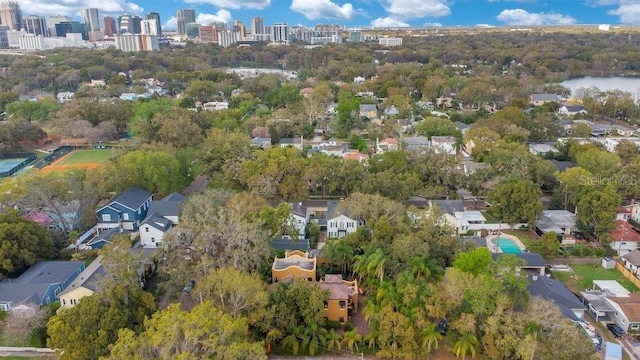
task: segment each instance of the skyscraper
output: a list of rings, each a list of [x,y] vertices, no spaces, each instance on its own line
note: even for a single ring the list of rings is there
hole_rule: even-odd
[[[141,34],[141,17],[128,14],[126,14],[119,17],[118,19],[119,33],[122,34],[126,33],[137,34]]]
[[[195,9],[185,9],[183,10],[178,10],[176,16],[177,22],[177,26],[178,34],[182,35],[186,34],[186,24],[191,23],[195,23]]]
[[[20,31],[23,27],[23,21],[22,12],[18,3],[14,0],[3,0],[0,3],[0,24],[8,27],[12,30]]]
[[[142,20],[141,23],[141,34],[148,35],[152,35],[159,36],[158,31],[157,20],[155,19],[151,19],[147,20]]]
[[[237,32],[240,34],[240,38],[243,39],[246,37],[246,30],[245,26],[243,22],[239,20],[234,20],[233,23],[233,29],[231,29],[235,32]]]
[[[250,26],[252,35],[263,34],[265,33],[264,25],[264,21],[262,17],[252,17],[251,20]]]
[[[163,35],[162,34],[161,23],[160,14],[157,12],[151,12],[147,15],[146,19],[149,20],[155,20],[156,22],[156,34],[159,36]]]
[[[55,25],[56,32],[57,36],[61,37],[65,37],[69,33],[77,33],[82,34],[82,40],[88,40],[89,38],[86,24],[81,23],[76,21],[71,21],[69,22],[61,22]]]
[[[28,33],[38,35],[47,36],[48,32],[47,26],[45,18],[40,16],[34,15],[29,15],[24,21],[24,28]]]
[[[88,32],[96,31],[100,31],[99,13],[97,8],[85,8],[81,10],[81,17],[82,23],[86,24]]]
[[[105,36],[113,37],[117,33],[116,22],[114,18],[112,17],[104,17],[104,30]]]
[[[288,24],[284,23],[276,23],[273,27],[273,41],[277,43],[289,44],[289,31]]]
[[[68,16],[60,15],[55,15],[49,17],[47,22],[49,29],[50,36],[55,37],[59,35],[56,32],[55,25],[64,22],[71,22],[72,18]],[[65,35],[60,35],[63,36]]]

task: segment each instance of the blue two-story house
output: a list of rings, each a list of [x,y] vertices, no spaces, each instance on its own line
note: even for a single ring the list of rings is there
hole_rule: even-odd
[[[16,312],[20,315],[25,317],[33,315],[39,307],[49,304],[58,300],[59,295],[85,269],[85,265],[83,261],[40,261],[32,266],[17,278],[13,279],[6,279],[0,282],[0,310]]]
[[[137,187],[133,187],[120,194],[110,201],[104,206],[97,210],[98,223],[97,228],[102,230],[120,227],[124,230],[137,231],[140,224],[146,217],[152,200],[153,194],[146,190]]]

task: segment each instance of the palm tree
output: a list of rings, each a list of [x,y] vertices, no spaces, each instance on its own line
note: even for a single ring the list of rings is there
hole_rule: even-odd
[[[378,333],[374,330],[373,329],[370,333],[365,336],[363,340],[367,344],[370,349],[376,348],[378,344],[377,342],[378,338]]]
[[[341,265],[341,274],[346,277],[347,269],[347,265],[353,257],[354,253],[354,249],[344,241],[340,240],[336,245],[335,252],[336,257]]]
[[[429,268],[422,257],[415,256],[410,259],[409,264],[411,267],[411,272],[416,279],[420,279],[420,277],[424,275],[427,279],[431,276],[431,272]]]
[[[429,358],[431,353],[432,347],[437,350],[439,341],[442,337],[437,328],[437,324],[433,323],[424,328],[421,333],[422,339],[422,346],[427,348],[427,359]]]
[[[325,243],[325,244],[320,251],[321,256],[324,258],[328,259],[330,263],[330,267],[329,270],[330,272],[333,268],[334,260],[336,258],[339,241],[338,239],[328,239]]]
[[[285,348],[290,348],[292,351],[293,355],[297,355],[300,349],[301,342],[298,336],[300,331],[300,327],[293,327],[291,332],[285,337],[283,339],[281,343],[281,345]]]
[[[336,333],[334,329],[332,329],[327,333],[326,338],[326,345],[329,350],[332,350],[334,346],[335,346],[338,352],[341,350],[342,344],[342,338],[340,334]]]
[[[357,334],[355,330],[350,330],[352,331],[345,332],[343,342],[346,342],[347,346],[347,350],[348,348],[353,354],[353,350],[355,346],[356,352],[360,351],[359,350],[358,343],[362,340],[361,336]]]
[[[353,272],[358,275],[358,283],[362,282],[362,278],[367,275],[367,267],[370,255],[369,251],[364,253],[365,254],[355,256],[353,266]]]
[[[310,326],[305,329],[303,335],[303,344],[301,345],[308,347],[309,355],[314,356],[317,349],[321,346],[325,345],[326,341],[326,337],[327,331],[325,328],[321,327],[314,323]]]
[[[384,277],[384,267],[386,263],[387,258],[381,249],[379,248],[369,256],[367,260],[368,260],[366,268],[368,273],[378,276],[381,284]]]
[[[537,350],[538,344],[538,336],[541,329],[539,324],[533,321],[531,321],[526,324],[525,328],[526,336],[527,341],[532,344],[531,355],[531,360],[535,359],[535,354]]]
[[[478,345],[478,341],[476,337],[471,333],[465,333],[454,345],[454,351],[457,357],[462,357],[463,360],[466,359],[466,355],[471,355],[472,358],[476,356],[477,352],[476,347]]]

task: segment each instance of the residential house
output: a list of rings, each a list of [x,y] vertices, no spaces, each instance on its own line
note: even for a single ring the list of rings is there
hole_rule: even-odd
[[[636,145],[636,146],[640,146],[640,139],[636,138],[628,138],[612,137],[608,137],[603,139],[598,139],[601,144],[603,144],[604,148],[609,152],[615,153],[618,146],[623,140],[628,141]]]
[[[341,238],[349,234],[356,232],[359,225],[362,225],[357,220],[350,217],[346,211],[339,206],[339,201],[329,201],[327,204],[327,237],[332,238]]]
[[[30,211],[26,214],[26,218],[39,223],[41,225],[49,229],[56,229],[62,231],[72,231],[78,229],[80,221],[80,201],[76,200],[62,203],[58,201],[53,202],[53,207],[56,209],[45,208]]]
[[[627,221],[632,218],[631,217],[632,212],[631,211],[628,207],[622,206],[620,206],[616,215],[616,221],[619,220]]]
[[[481,230],[485,228],[486,219],[485,218],[480,211],[473,211],[465,210],[462,200],[429,200],[429,207],[435,206],[444,212],[442,219],[443,222],[453,227],[456,233],[460,235],[466,234],[470,231],[475,232],[477,236]]]
[[[361,118],[365,118],[370,120],[378,117],[377,112],[377,106],[374,104],[361,104],[359,107],[359,115]]]
[[[479,170],[485,169],[489,168],[489,164],[480,162],[478,162],[471,160],[463,160],[462,163],[464,173],[465,177],[467,177],[472,174]]]
[[[553,159],[549,160],[556,168],[559,172],[564,172],[566,169],[570,168],[575,167],[575,164],[569,161],[561,161]]]
[[[253,145],[266,150],[267,149],[271,147],[271,138],[267,137],[253,137],[251,141]]]
[[[25,316],[33,315],[39,307],[49,304],[58,300],[59,294],[67,288],[67,287],[85,268],[84,262],[80,261],[40,261],[32,266],[26,271],[18,277],[14,279],[6,279],[0,282],[0,310],[5,311],[13,311]]]
[[[456,139],[452,136],[431,136],[431,147],[438,153],[443,153],[453,155],[457,153]]]
[[[177,193],[173,193],[158,201],[152,201],[147,216],[140,225],[140,238],[141,246],[145,248],[156,248],[162,245],[163,238],[167,231],[179,223],[179,216],[185,197]]]
[[[467,132],[470,127],[470,125],[464,123],[459,121],[457,121],[456,124],[457,127],[463,135]]]
[[[122,100],[129,101],[136,101],[142,95],[135,93],[122,93],[119,98]]]
[[[399,115],[399,111],[397,109],[394,105],[391,106],[384,109],[384,113],[385,117],[390,117]]]
[[[215,101],[213,102],[207,102],[203,104],[202,105],[202,110],[209,111],[214,111],[225,110],[229,109],[229,102],[227,101]]]
[[[272,267],[272,282],[275,283],[285,281],[289,281],[293,278],[298,278],[307,281],[316,282],[316,257],[310,257],[309,253],[296,250],[284,253],[286,257],[282,258],[275,257]]]
[[[528,276],[528,282],[527,289],[532,297],[539,297],[555,305],[559,308],[562,315],[572,321],[578,321],[582,320],[587,309],[586,307],[571,290],[569,290],[565,284],[559,281],[531,272]]]
[[[61,308],[69,308],[78,304],[83,297],[89,296],[98,291],[99,281],[101,277],[105,275],[105,268],[101,265],[102,256],[99,256],[67,286],[65,290],[61,292],[59,296]]]
[[[323,315],[326,320],[335,321],[342,323],[350,321],[351,315],[358,311],[358,297],[359,293],[357,281],[355,280],[351,281],[343,280],[341,274],[327,274],[324,279],[318,283],[320,288],[329,292],[329,299],[324,304],[324,310]]]
[[[271,239],[270,246],[273,249],[286,252],[296,250],[303,252],[307,252],[310,248],[309,239],[303,238],[294,239],[289,236],[281,236],[283,237]]]
[[[125,230],[137,231],[140,224],[146,217],[153,197],[153,194],[146,190],[136,187],[132,187],[114,198],[105,205],[97,210],[98,223],[97,226],[100,229],[110,229],[120,226]]]
[[[529,146],[529,152],[535,155],[544,155],[548,153],[558,153],[559,151],[556,147],[550,144],[542,143],[530,143]]]
[[[361,76],[358,76],[353,79],[354,84],[358,85],[362,85],[365,81],[366,80],[365,78]]]
[[[638,203],[634,200],[630,200],[632,201],[628,205],[624,205],[624,207],[630,211],[632,213],[630,215],[631,219],[637,222],[640,222],[640,203]]]
[[[398,140],[394,138],[386,138],[381,141],[380,142],[377,138],[376,141],[376,152],[380,154],[391,151],[397,151],[399,148]]]
[[[73,97],[75,93],[73,92],[59,92],[57,95],[57,100],[62,103],[65,103],[71,100]]]
[[[588,310],[594,317],[596,321],[602,321],[603,318],[610,321],[615,317],[616,309],[608,298],[619,297],[627,297],[631,293],[615,280],[593,280],[593,288],[580,292],[581,297],[587,306]]]
[[[327,105],[325,112],[328,115],[334,115],[337,113],[337,109],[338,105],[337,103],[331,103]]]
[[[296,234],[299,239],[304,239],[306,234],[306,230],[308,219],[307,208],[300,202],[291,203],[292,211],[289,217],[288,222],[288,226],[293,228]]]
[[[622,259],[624,268],[632,272],[636,277],[640,277],[640,249],[634,249],[621,257]]]
[[[560,102],[560,97],[556,94],[532,94],[530,97],[530,104],[534,106],[540,106],[546,103],[551,102]]]
[[[302,137],[298,138],[298,137],[294,138],[281,138],[279,142],[279,146],[283,148],[290,147],[294,147],[301,151],[303,150],[303,141]]]
[[[584,106],[578,105],[574,106],[568,105],[562,105],[558,111],[558,115],[565,116],[574,116],[578,114],[586,114],[588,113]]]
[[[540,236],[549,232],[554,232],[563,245],[571,245],[575,244],[574,231],[576,227],[577,216],[572,212],[565,210],[543,210],[539,218],[535,224],[535,231]]]
[[[625,332],[632,331],[636,331],[640,330],[640,293],[631,293],[627,296],[617,297],[607,297],[606,299],[614,309],[613,318],[613,322],[622,328]]]
[[[305,96],[303,97],[308,97],[314,93],[314,89],[311,87],[306,87],[302,89],[301,88],[300,93],[299,91],[300,95]]]
[[[425,149],[431,147],[431,142],[428,137],[422,136],[417,136],[413,137],[406,137],[402,138],[401,147],[405,150],[409,151],[419,149]]]
[[[361,153],[357,150],[350,150],[350,152],[345,153],[344,152],[342,156],[344,160],[354,160],[365,163],[369,158],[368,154],[363,154]]]
[[[97,250],[101,249],[108,245],[113,243],[116,236],[122,235],[131,236],[132,232],[128,230],[125,230],[120,227],[116,227],[101,231],[88,241],[86,243],[81,245],[81,249],[91,248],[89,249]]]
[[[624,255],[632,250],[640,248],[640,232],[628,222],[623,220],[617,220],[615,229],[611,231],[610,236],[611,240],[610,247],[618,253],[618,255]]]
[[[546,278],[545,273],[547,264],[544,258],[540,254],[534,253],[520,253],[514,254],[496,253],[492,253],[492,259],[497,262],[500,257],[513,255],[520,259],[524,260],[525,265],[521,269],[532,273],[536,273],[540,276]]]

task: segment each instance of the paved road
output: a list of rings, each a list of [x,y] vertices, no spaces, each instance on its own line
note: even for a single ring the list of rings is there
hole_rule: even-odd
[[[625,351],[630,355],[632,359],[639,360],[640,360],[640,347],[638,346],[632,345],[628,340],[622,339],[621,338],[620,343]]]
[[[40,352],[18,351],[0,351],[0,357],[3,356],[11,356],[22,357],[35,358],[39,358],[56,359],[55,354],[51,353],[52,354],[48,354]]]

